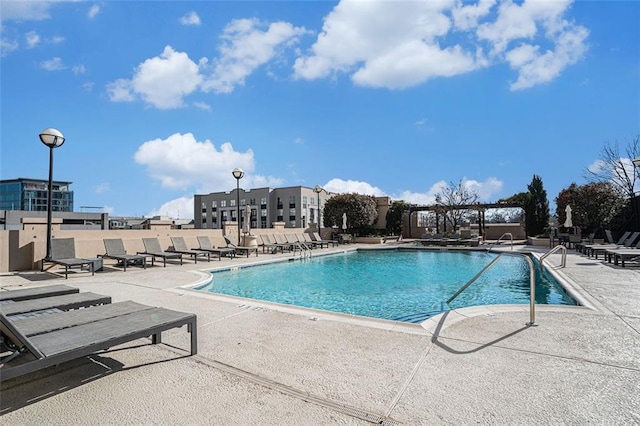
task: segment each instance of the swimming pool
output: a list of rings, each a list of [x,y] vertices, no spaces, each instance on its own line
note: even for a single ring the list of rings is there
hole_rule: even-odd
[[[448,306],[443,303],[498,254],[475,251],[359,250],[341,254],[313,257],[309,259],[274,263],[213,272],[211,281],[197,288],[204,291],[356,315],[409,322],[419,322],[442,310],[481,305],[500,304],[529,304],[529,265],[522,256],[505,256]],[[575,302],[549,274],[536,268],[536,304],[576,305]]]

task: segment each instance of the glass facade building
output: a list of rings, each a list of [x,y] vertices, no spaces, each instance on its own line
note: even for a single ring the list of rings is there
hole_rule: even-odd
[[[46,211],[47,211],[48,185],[48,180],[19,178],[11,180],[0,180],[0,210]],[[73,191],[69,190],[69,186],[73,182],[53,181],[52,190],[52,212],[73,212]]]

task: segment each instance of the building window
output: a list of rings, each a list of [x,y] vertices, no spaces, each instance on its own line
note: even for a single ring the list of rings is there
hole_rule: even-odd
[[[295,195],[293,195],[289,197],[289,207],[295,207],[296,205],[296,199]]]
[[[246,200],[245,199],[241,199],[240,201],[240,205],[243,206],[247,205],[246,204]]]
[[[213,206],[211,207],[215,209],[217,206],[217,201],[213,200],[215,201],[212,201],[211,205]]]
[[[220,205],[220,207],[226,207],[226,200],[221,200]]]
[[[294,220],[290,220],[289,225],[289,227],[294,228],[296,227],[296,221]]]
[[[231,200],[230,201],[229,206],[232,207],[236,206],[236,201],[237,200],[233,199]]]
[[[289,215],[293,217],[297,216],[296,215],[296,209],[294,208],[290,208],[289,211]]]

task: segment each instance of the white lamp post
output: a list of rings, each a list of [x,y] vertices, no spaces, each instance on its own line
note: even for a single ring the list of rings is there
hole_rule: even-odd
[[[46,253],[45,260],[51,260],[51,238],[52,216],[52,195],[53,173],[53,149],[63,145],[65,139],[62,133],[56,129],[52,128],[48,128],[39,133],[39,138],[44,145],[48,146],[50,150],[49,161],[48,193],[47,202],[47,225],[46,248]]]
[[[239,183],[240,179],[244,176],[244,171],[240,168],[235,168],[232,172],[233,177],[237,180],[237,201],[236,205],[237,209],[237,217],[236,215],[237,220],[238,236],[237,245],[241,245],[240,240],[240,212]]]
[[[318,200],[317,209],[317,218],[318,232],[321,236],[320,230],[321,226],[320,207],[320,194],[323,190],[323,188],[319,185],[314,186],[314,191],[317,195],[317,202]]]

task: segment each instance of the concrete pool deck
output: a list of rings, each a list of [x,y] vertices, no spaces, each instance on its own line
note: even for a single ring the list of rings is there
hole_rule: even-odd
[[[568,251],[566,268],[554,270],[592,307],[536,306],[536,327],[527,327],[529,305],[469,308],[440,315],[422,326],[338,315],[200,293],[186,288],[205,279],[204,269],[274,259],[273,255],[237,259],[148,268],[109,269],[93,277],[87,272],[71,273],[68,281],[39,271],[0,276],[4,290],[22,286],[65,284],[111,296],[114,302],[126,300],[197,313],[199,355],[188,357],[189,337],[184,328],[165,333],[162,345],[152,345],[145,339],[0,384],[0,418],[7,424],[269,424],[286,425],[329,424],[599,424],[640,424],[640,267],[618,267]],[[518,245],[517,250],[547,251]],[[551,263],[559,264],[559,255],[551,255]]]

